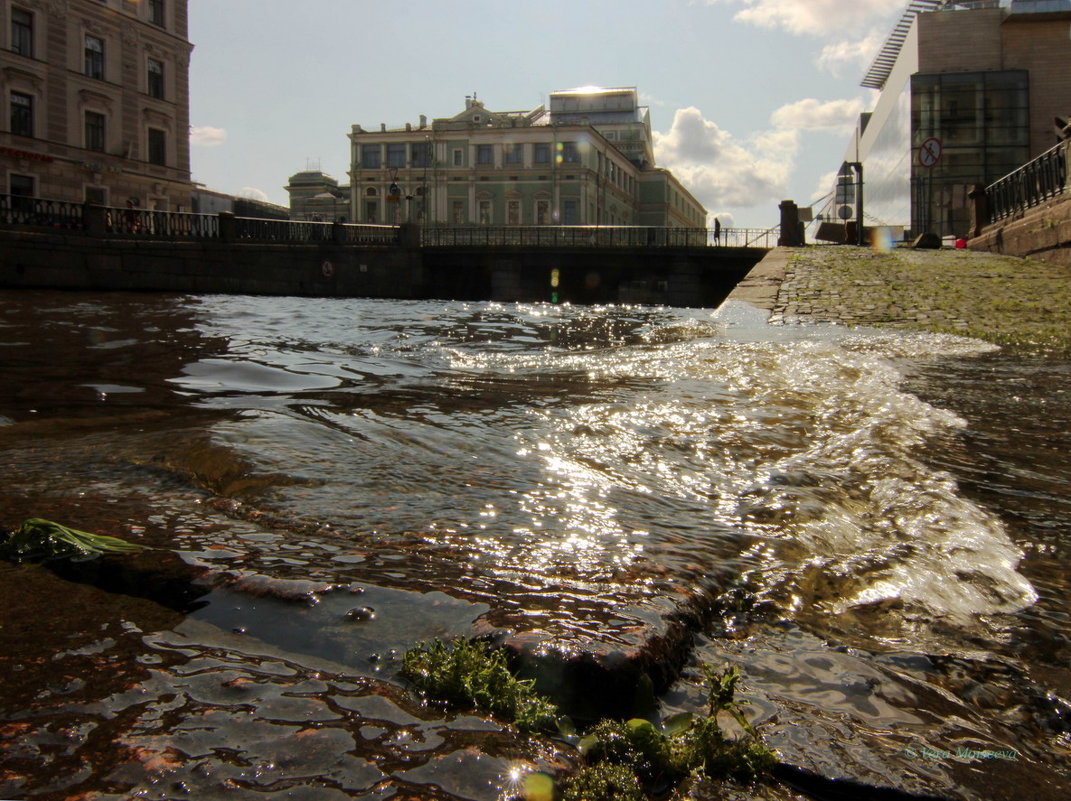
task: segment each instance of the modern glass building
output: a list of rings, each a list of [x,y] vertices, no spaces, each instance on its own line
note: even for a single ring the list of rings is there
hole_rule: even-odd
[[[975,185],[988,185],[1054,145],[1053,117],[1071,114],[1071,84],[1066,77],[1071,69],[1071,0],[975,0],[971,3],[948,0],[912,0],[861,84],[881,92],[872,111],[862,116],[844,160],[864,165],[865,224],[902,227],[907,235],[931,231],[942,236],[964,236],[969,228],[969,193]],[[845,205],[834,196],[822,216],[834,219]]]

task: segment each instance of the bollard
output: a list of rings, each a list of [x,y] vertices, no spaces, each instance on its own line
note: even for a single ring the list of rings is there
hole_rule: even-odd
[[[222,211],[218,213],[219,240],[222,242],[234,242],[237,238],[237,234],[235,216],[232,212]]]

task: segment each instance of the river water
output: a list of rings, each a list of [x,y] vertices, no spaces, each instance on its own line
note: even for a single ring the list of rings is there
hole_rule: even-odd
[[[4,458],[0,526],[39,516],[167,549],[137,557],[143,563],[167,556],[196,578],[188,594],[174,581],[67,580],[40,566],[0,564],[0,798],[509,798],[517,771],[568,765],[569,743],[523,739],[491,720],[423,707],[396,676],[401,653],[421,640],[494,632],[569,656],[588,651],[636,655],[682,620],[670,683],[644,712],[653,718],[702,708],[698,663],[741,666],[741,698],[784,762],[825,777],[956,799],[1062,799],[1071,795],[1071,575],[1071,361],[1041,353],[1004,351],[958,337],[770,325],[751,308],[729,304],[718,310],[276,298],[0,292],[0,445]]]

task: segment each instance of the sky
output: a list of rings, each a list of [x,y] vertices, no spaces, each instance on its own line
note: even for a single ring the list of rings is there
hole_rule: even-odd
[[[190,0],[191,163],[194,180],[218,191],[289,205],[285,188],[290,174],[317,168],[348,183],[349,131],[355,123],[370,129],[456,115],[474,92],[490,111],[529,110],[545,102],[549,92],[583,86],[634,86],[650,110],[657,166],[669,168],[722,225],[766,228],[778,223],[778,203],[788,198],[805,207],[830,190],[860,113],[872,109],[877,94],[858,83],[907,4],[902,0],[534,0]]]

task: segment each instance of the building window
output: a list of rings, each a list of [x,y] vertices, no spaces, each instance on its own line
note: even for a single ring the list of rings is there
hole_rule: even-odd
[[[104,63],[104,43],[102,39],[89,35],[85,35],[84,60],[84,74],[89,77],[101,80],[105,78]]]
[[[464,215],[464,201],[460,200],[452,200],[452,220],[454,224],[462,224],[465,222]]]
[[[392,143],[387,145],[387,167],[401,168],[406,166],[406,147],[404,143]]]
[[[580,160],[576,142],[563,142],[559,144],[561,156],[561,161],[565,163],[579,163]]]
[[[579,223],[578,214],[578,201],[574,199],[566,199],[563,203],[563,224],[568,225],[575,225]]]
[[[421,142],[411,144],[411,162],[413,167],[426,167],[431,166],[431,146],[430,142]]]
[[[536,225],[545,225],[549,223],[550,219],[549,208],[550,210],[550,204],[549,200],[536,200]]]
[[[153,97],[159,99],[164,99],[165,94],[164,87],[164,65],[161,61],[150,58],[147,63],[147,86],[148,94]]]
[[[104,187],[86,186],[84,190],[84,200],[86,203],[103,206],[107,204],[107,191]]]
[[[476,146],[476,161],[478,165],[493,165],[493,154],[492,145],[488,144],[481,144]]]
[[[507,200],[507,223],[510,225],[520,225],[521,221],[521,205],[519,200]]]
[[[504,162],[507,164],[519,164],[523,163],[523,145],[519,144],[506,145],[504,157]]]
[[[364,169],[378,169],[381,165],[381,147],[377,144],[363,144],[361,152],[361,167]]]
[[[11,9],[11,50],[17,54],[31,58],[33,57],[33,16],[30,12],[19,9]]]
[[[378,215],[377,201],[368,200],[365,204],[366,212],[365,217],[367,222],[374,225],[377,221]]]
[[[30,137],[34,136],[34,128],[33,97],[19,92],[10,92],[10,123],[11,133],[16,135]]]
[[[549,143],[536,143],[534,146],[534,163],[541,164],[549,164],[550,160],[551,148]]]
[[[85,149],[101,152],[105,151],[105,116],[99,113],[86,110],[84,123],[85,141]]]
[[[162,166],[166,166],[166,132],[162,130],[149,128],[147,137],[148,143],[148,160],[150,163]]]
[[[458,167],[463,166],[463,153],[461,149],[453,149],[453,165]]]
[[[10,195],[22,197],[35,197],[35,177],[31,175],[25,175],[9,173],[8,190]]]
[[[165,25],[165,0],[149,0],[148,4],[149,18],[150,23],[162,27]]]
[[[491,208],[491,200],[480,200],[478,202],[479,224],[489,225],[492,221]]]

